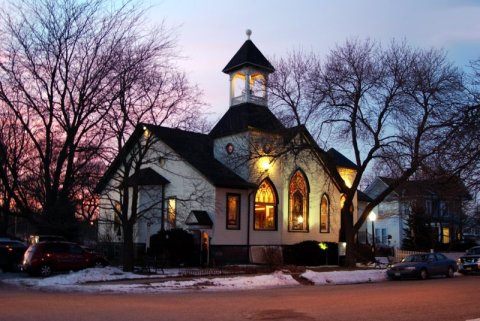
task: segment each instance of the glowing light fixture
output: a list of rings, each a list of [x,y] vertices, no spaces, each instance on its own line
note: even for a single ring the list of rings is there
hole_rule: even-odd
[[[301,224],[304,222],[303,216],[298,216],[297,219],[298,223]]]
[[[267,158],[263,158],[260,162],[260,167],[265,171],[267,171],[271,169],[272,165],[269,159]]]
[[[326,250],[328,249],[328,245],[326,243],[322,242],[321,242],[318,244],[321,250]]]

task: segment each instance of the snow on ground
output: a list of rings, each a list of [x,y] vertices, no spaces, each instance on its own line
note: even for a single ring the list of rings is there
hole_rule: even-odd
[[[387,280],[385,269],[376,269],[372,270],[341,271],[321,272],[321,273],[308,270],[300,276],[312,282],[316,285],[339,284],[350,284],[357,283],[378,282]]]
[[[182,269],[166,269],[163,275],[142,275],[124,272],[120,269],[115,267],[107,267],[105,268],[94,268],[52,276],[47,278],[21,277],[8,278],[1,281],[9,284],[46,290],[61,291],[106,292],[151,293],[173,291],[185,291],[198,290],[205,291],[228,290],[248,290],[277,287],[296,286],[301,286],[290,274],[279,271],[270,274],[260,275],[182,278]],[[300,276],[317,285],[363,283],[370,282],[378,282],[386,280],[385,270],[378,269],[374,270],[337,271],[327,272],[316,272],[308,270]]]

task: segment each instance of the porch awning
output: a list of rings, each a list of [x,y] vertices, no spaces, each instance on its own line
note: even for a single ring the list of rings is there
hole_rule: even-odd
[[[209,215],[206,211],[194,210],[195,211],[191,211],[187,218],[185,222],[186,225],[193,226],[203,226],[211,228],[213,225],[213,223]]]
[[[154,170],[150,168],[143,168],[128,178],[125,183],[129,186],[136,184],[143,186],[149,185],[158,186],[163,186],[170,183],[168,180]]]

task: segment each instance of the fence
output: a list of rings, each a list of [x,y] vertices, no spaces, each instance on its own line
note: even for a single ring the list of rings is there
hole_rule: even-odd
[[[423,254],[428,252],[413,251],[403,250],[396,248],[395,247],[394,254],[394,260],[395,262],[399,262],[404,258],[409,255],[418,254]]]

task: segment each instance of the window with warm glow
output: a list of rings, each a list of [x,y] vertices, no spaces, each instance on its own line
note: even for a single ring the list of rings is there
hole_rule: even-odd
[[[340,208],[343,209],[346,199],[345,195],[341,195],[340,202]]]
[[[227,194],[227,223],[226,228],[229,229],[240,229],[240,195],[238,194]]]
[[[265,97],[266,93],[265,79],[263,75],[258,73],[250,76],[250,87],[253,95],[259,97]]]
[[[338,172],[345,183],[347,187],[351,187],[356,175],[356,171],[352,169],[340,167],[337,167]]]
[[[273,184],[269,180],[265,179],[260,185],[257,190],[255,198],[255,205],[254,230],[276,230],[277,226],[277,199],[275,190]]]
[[[443,244],[447,244],[450,243],[450,231],[449,227],[444,227],[442,230],[442,242]]]
[[[330,228],[329,223],[329,202],[328,197],[325,193],[321,198],[320,211],[320,232],[323,233],[328,233]]]
[[[176,199],[172,197],[168,199],[167,210],[167,222],[170,224],[171,228],[175,228],[176,226]]]
[[[308,187],[306,179],[302,172],[299,170],[297,170],[290,180],[289,189],[289,231],[308,231]]]
[[[245,75],[242,74],[242,73],[238,73],[234,75],[232,82],[232,97],[237,97],[243,95],[245,92]]]

